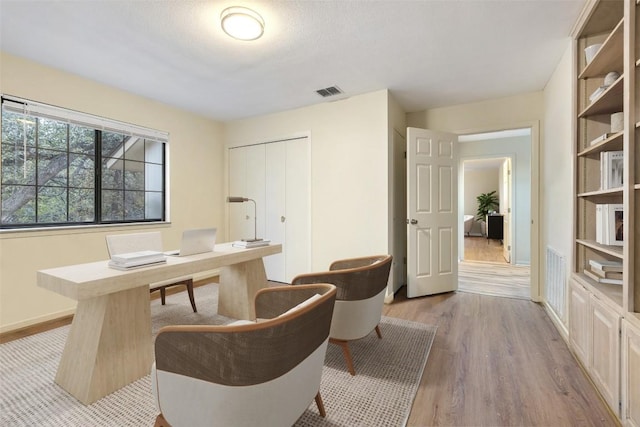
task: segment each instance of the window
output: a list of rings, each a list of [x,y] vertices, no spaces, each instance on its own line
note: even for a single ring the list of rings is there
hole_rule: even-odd
[[[2,97],[2,112],[0,190],[1,211],[0,228],[9,228],[158,221],[165,221],[165,150],[168,134],[55,107],[10,97]]]

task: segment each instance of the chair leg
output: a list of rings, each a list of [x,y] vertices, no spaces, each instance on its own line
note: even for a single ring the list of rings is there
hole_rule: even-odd
[[[326,418],[326,413],[322,399],[319,390],[315,398],[315,401],[319,411],[320,416],[324,418]]]
[[[351,355],[348,344],[348,341],[334,339],[330,338],[329,341],[332,343],[340,345],[342,348],[344,357],[347,364],[347,367],[351,375],[355,376],[355,371]]]
[[[161,299],[161,304],[164,305],[165,305],[166,293],[166,289],[165,287],[161,287],[160,289]]]
[[[164,418],[162,414],[159,414],[156,419],[155,422],[154,427],[171,427],[171,426]]]
[[[382,339],[381,332],[379,326],[380,325],[376,325],[375,330],[379,339]]]
[[[194,297],[193,285],[193,281],[194,280],[190,279],[186,281],[186,285],[190,301],[192,307],[194,312],[197,312],[197,310]]]

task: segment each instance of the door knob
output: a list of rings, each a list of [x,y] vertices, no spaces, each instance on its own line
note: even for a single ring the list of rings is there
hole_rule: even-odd
[[[281,219],[281,223],[284,223],[286,219],[285,216],[281,216],[280,221]]]
[[[411,219],[410,223],[413,225],[419,224],[418,223],[418,221],[414,219]]]

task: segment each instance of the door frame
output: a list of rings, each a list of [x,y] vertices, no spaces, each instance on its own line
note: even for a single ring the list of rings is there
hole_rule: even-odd
[[[459,159],[458,204],[459,207],[464,205],[463,201],[465,180],[464,173],[464,163],[468,161],[479,160],[509,159],[511,163],[511,174],[510,181],[512,182],[514,174],[516,153],[505,153],[503,154],[492,154],[484,156],[460,157]],[[459,209],[459,216],[458,221],[459,225],[458,246],[458,254],[459,260],[464,260],[464,212]],[[517,235],[514,239],[514,217],[517,217],[517,212],[513,209],[514,191],[514,186],[511,185],[509,194],[510,202],[512,208],[508,230],[511,242],[512,250],[514,246],[514,242],[517,241]],[[512,255],[511,260],[508,264],[514,264]],[[499,181],[503,178],[499,176]]]
[[[540,252],[540,193],[539,195],[540,177],[539,175],[540,167],[539,161],[540,157],[540,124],[538,120],[506,124],[502,126],[483,127],[453,131],[459,135],[466,135],[529,128],[530,132],[531,176],[530,175],[531,189],[531,201],[530,199],[531,211],[530,244],[530,296],[532,301],[537,302],[541,302],[542,300],[540,279],[541,275],[541,269],[540,260],[543,256]]]

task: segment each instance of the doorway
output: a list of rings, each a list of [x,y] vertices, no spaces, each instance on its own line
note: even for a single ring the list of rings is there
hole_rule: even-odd
[[[513,130],[464,135],[460,135],[459,199],[460,211],[459,290],[501,296],[531,299],[531,248],[532,162],[533,157],[531,128]],[[481,213],[478,197],[485,198],[492,193],[497,203]]]

